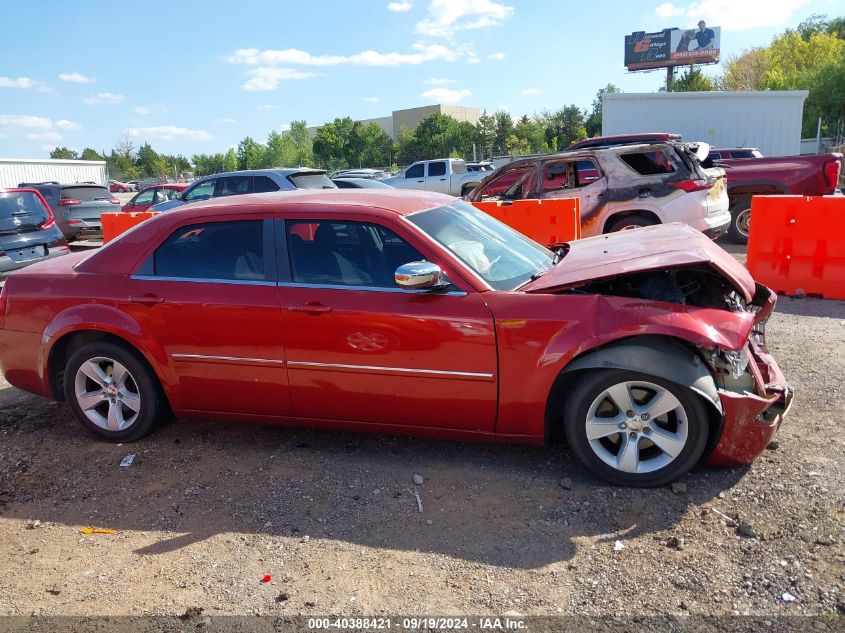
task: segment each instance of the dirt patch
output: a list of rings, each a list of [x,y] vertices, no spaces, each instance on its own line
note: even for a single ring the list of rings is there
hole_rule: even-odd
[[[845,386],[845,302],[782,299],[768,329],[769,346],[797,391],[795,405],[774,446],[748,468],[729,470],[697,469],[683,479],[686,489],[629,490],[607,486],[581,470],[566,447],[533,448],[419,440],[250,425],[176,422],[133,445],[117,446],[96,441],[73,419],[67,408],[7,387],[0,392],[0,614],[181,614],[201,608],[203,617],[218,614],[456,614],[516,611],[528,614],[648,615],[653,614],[841,614],[845,608],[845,457]],[[115,529],[119,534],[80,534],[82,527]],[[127,453],[137,454],[130,467],[118,466]]]

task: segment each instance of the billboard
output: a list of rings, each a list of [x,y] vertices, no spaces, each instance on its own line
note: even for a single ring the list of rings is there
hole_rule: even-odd
[[[704,21],[699,21],[697,28],[687,29],[672,28],[652,33],[637,32],[625,37],[625,65],[629,71],[649,69],[671,66],[718,62],[720,50],[720,27],[708,27]]]

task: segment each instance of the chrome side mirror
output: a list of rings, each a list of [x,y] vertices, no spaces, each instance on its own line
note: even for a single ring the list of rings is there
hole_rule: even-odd
[[[404,264],[398,267],[394,274],[394,279],[395,283],[399,288],[411,290],[430,289],[435,289],[444,287],[448,284],[444,282],[442,270],[435,264],[425,261],[418,261]]]

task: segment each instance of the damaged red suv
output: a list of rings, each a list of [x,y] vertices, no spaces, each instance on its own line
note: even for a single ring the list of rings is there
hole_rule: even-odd
[[[719,466],[753,461],[775,434],[792,395],[764,341],[764,324],[775,304],[775,294],[753,280],[740,264],[696,230],[683,225],[664,225],[576,241],[551,252],[464,202],[443,195],[418,191],[335,190],[237,196],[193,204],[144,222],[97,252],[76,254],[32,266],[9,277],[0,296],[0,362],[8,382],[22,389],[67,402],[84,427],[108,441],[127,442],[148,434],[165,417],[275,423],[439,437],[539,444],[556,433],[565,436],[574,454],[590,470],[616,484],[654,486],[670,482],[703,460]]]

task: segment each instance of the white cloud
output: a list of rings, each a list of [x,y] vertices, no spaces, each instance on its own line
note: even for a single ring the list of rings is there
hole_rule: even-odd
[[[732,0],[700,0],[698,1],[680,5],[666,2],[656,8],[655,13],[662,18],[685,16],[688,21],[689,28],[693,28],[699,20],[704,20],[710,26],[719,26],[727,30],[742,30],[758,28],[782,26],[788,24],[796,11],[810,0],[781,0],[774,2],[767,0],[743,0],[739,2]]]
[[[522,96],[523,95],[534,95],[541,94],[544,92],[542,89],[532,88],[526,88],[521,91]]]
[[[406,0],[402,0],[397,2],[389,2],[387,6],[387,10],[394,12],[404,12],[409,11],[412,7],[412,3]]]
[[[12,78],[3,76],[0,76],[0,88],[11,88],[28,89],[33,88],[39,85],[39,82],[24,76],[16,78]]]
[[[225,59],[231,63],[265,67],[283,64],[317,66],[338,66],[343,65],[395,67],[405,65],[415,65],[434,60],[454,61],[466,54],[464,49],[456,50],[443,45],[416,42],[412,45],[413,53],[381,53],[370,50],[346,56],[340,55],[316,55],[297,49],[269,50],[261,50],[254,48],[236,50]]]
[[[243,90],[257,92],[275,90],[280,82],[284,80],[294,80],[307,79],[316,76],[315,73],[299,71],[287,68],[279,68],[264,66],[248,70],[247,75],[251,77],[242,86]]]
[[[53,123],[49,118],[27,115],[8,115],[0,114],[0,127],[9,128],[25,128],[48,129],[52,128]]]
[[[25,135],[27,139],[35,141],[44,141],[57,142],[62,139],[62,135],[56,132],[51,132],[28,133]]]
[[[429,85],[441,85],[454,84],[458,81],[454,79],[438,78],[430,78],[423,81],[424,84]]]
[[[452,37],[456,31],[488,28],[499,25],[511,17],[514,12],[514,8],[491,0],[431,0],[428,9],[428,17],[417,23],[416,31],[421,34],[433,37]]]
[[[153,113],[154,112],[161,112],[166,111],[166,107],[159,103],[155,104],[135,107],[134,110],[137,114],[145,116]]]
[[[665,2],[657,7],[654,12],[660,17],[665,18],[670,18],[684,13],[684,9],[676,6],[669,2]]]
[[[75,122],[63,119],[55,122],[56,127],[65,130],[77,130],[81,129],[81,125]]]
[[[269,104],[261,104],[257,106],[256,105],[256,110],[259,111],[265,111],[274,109],[278,108],[278,106]]]
[[[94,83],[97,79],[94,77],[90,77],[82,74],[78,72],[74,72],[70,73],[61,73],[57,76],[61,80],[67,82],[82,84]]]
[[[229,117],[223,117],[215,119],[215,123],[220,124],[218,125],[232,124],[236,122],[237,121],[233,118]]]
[[[501,61],[505,59],[506,58],[506,54],[502,52],[498,52],[496,53],[490,54],[486,57],[491,60]]]
[[[372,96],[366,96],[362,98],[363,100],[369,103],[376,103],[379,101],[378,97]]]
[[[433,88],[422,93],[421,96],[432,100],[438,103],[447,104],[452,104],[456,103],[465,97],[471,94],[470,90],[466,89],[454,90],[446,88]]]
[[[209,132],[202,130],[197,130],[173,126],[155,126],[153,127],[129,128],[125,131],[129,136],[137,138],[165,140],[165,141],[176,140],[185,140],[208,141],[213,140],[214,136]]]
[[[116,105],[122,103],[125,99],[124,95],[108,92],[101,92],[84,99],[83,102],[89,105],[97,105],[101,104]]]

